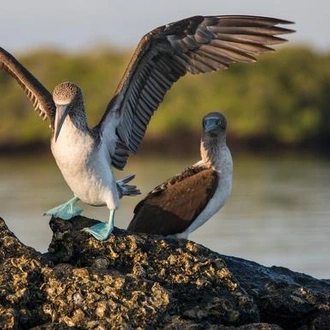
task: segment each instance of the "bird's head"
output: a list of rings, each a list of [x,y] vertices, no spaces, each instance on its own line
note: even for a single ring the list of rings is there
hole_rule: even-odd
[[[203,129],[201,143],[200,147],[202,160],[206,163],[216,164],[219,160],[220,151],[227,147],[226,144],[226,135],[227,121],[224,115],[218,112],[212,112],[205,115],[202,122],[203,124]]]
[[[227,126],[227,121],[224,115],[218,112],[211,112],[204,116],[203,121],[203,129],[204,135],[208,136],[212,138],[216,138],[225,134]]]
[[[81,91],[80,87],[73,83],[69,82],[65,82],[58,85],[54,88],[53,95],[53,100],[55,104],[56,108],[55,119],[54,127],[55,127],[54,133],[55,141],[56,141],[59,135],[65,120],[68,115],[79,115],[79,111],[84,112],[82,91]]]

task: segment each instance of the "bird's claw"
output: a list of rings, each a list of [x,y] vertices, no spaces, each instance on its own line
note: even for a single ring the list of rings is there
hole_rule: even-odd
[[[44,215],[48,215],[56,217],[56,218],[60,218],[64,220],[68,220],[76,216],[80,215],[83,211],[80,207],[64,205],[64,204],[57,207],[55,207],[45,212]]]
[[[68,220],[74,217],[79,215],[83,212],[82,208],[74,205],[78,201],[78,197],[74,197],[67,202],[51,209],[45,212],[44,215],[48,215],[63,219],[64,220]]]
[[[87,232],[95,237],[97,240],[102,241],[106,240],[109,237],[113,230],[114,226],[114,220],[115,210],[110,210],[110,213],[108,222],[106,223],[101,222],[94,225],[88,228],[84,228],[83,231]]]
[[[90,234],[100,241],[106,240],[110,235],[113,229],[113,227],[109,227],[107,223],[99,223],[97,224],[87,228],[83,228],[82,230]]]

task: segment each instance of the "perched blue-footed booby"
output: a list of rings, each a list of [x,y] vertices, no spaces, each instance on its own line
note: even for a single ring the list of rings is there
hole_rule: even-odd
[[[134,210],[134,216],[127,229],[128,231],[161,235],[178,238],[185,238],[203,224],[223,207],[230,195],[232,182],[233,163],[230,151],[226,143],[226,135],[227,121],[223,114],[216,112],[210,112],[203,119],[203,128],[200,148],[201,156],[201,160],[191,166],[186,168],[179,174],[169,179],[155,188],[142,200],[137,205]]]
[[[209,72],[227,68],[233,62],[255,62],[255,56],[273,50],[270,46],[287,41],[277,36],[294,31],[278,26],[292,22],[272,18],[248,16],[196,16],[159,27],[146,34],[141,40],[115,93],[98,125],[93,128],[88,128],[82,93],[76,84],[69,82],[62,83],[56,86],[52,96],[40,82],[8,52],[0,47],[0,66],[15,78],[33,103],[35,108],[43,118],[49,120],[52,132],[51,149],[57,164],[74,195],[70,201],[46,212],[46,214],[67,219],[79,214],[83,211],[75,205],[78,200],[96,206],[107,206],[111,212],[107,223],[100,223],[86,230],[100,240],[106,239],[110,234],[114,225],[114,217],[121,195],[133,195],[138,192],[136,187],[126,184],[131,180],[132,176],[116,182],[111,170],[111,165],[118,169],[123,169],[130,154],[137,151],[152,115],[162,101],[168,89],[182,76],[189,72],[195,74]]]

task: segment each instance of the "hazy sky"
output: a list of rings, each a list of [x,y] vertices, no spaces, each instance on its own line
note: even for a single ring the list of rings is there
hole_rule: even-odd
[[[169,0],[165,1],[157,0],[133,0],[129,2],[122,0],[95,0],[91,1],[75,0],[57,0],[53,1],[37,0],[22,1],[18,0],[0,0],[0,45],[12,52],[19,52],[43,46],[54,46],[69,50],[78,50],[100,44],[110,44],[116,46],[134,47],[143,34],[160,25],[197,14],[209,15],[222,14],[244,14],[270,16],[290,20],[296,23],[292,28],[297,29],[297,34],[289,36],[290,42],[301,42],[310,44],[320,50],[330,50],[330,0],[275,0],[271,1],[263,0]]]

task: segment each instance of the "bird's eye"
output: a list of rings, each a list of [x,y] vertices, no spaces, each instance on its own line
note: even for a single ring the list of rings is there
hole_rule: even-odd
[[[223,121],[219,120],[217,121],[217,125],[221,126],[222,122]]]

